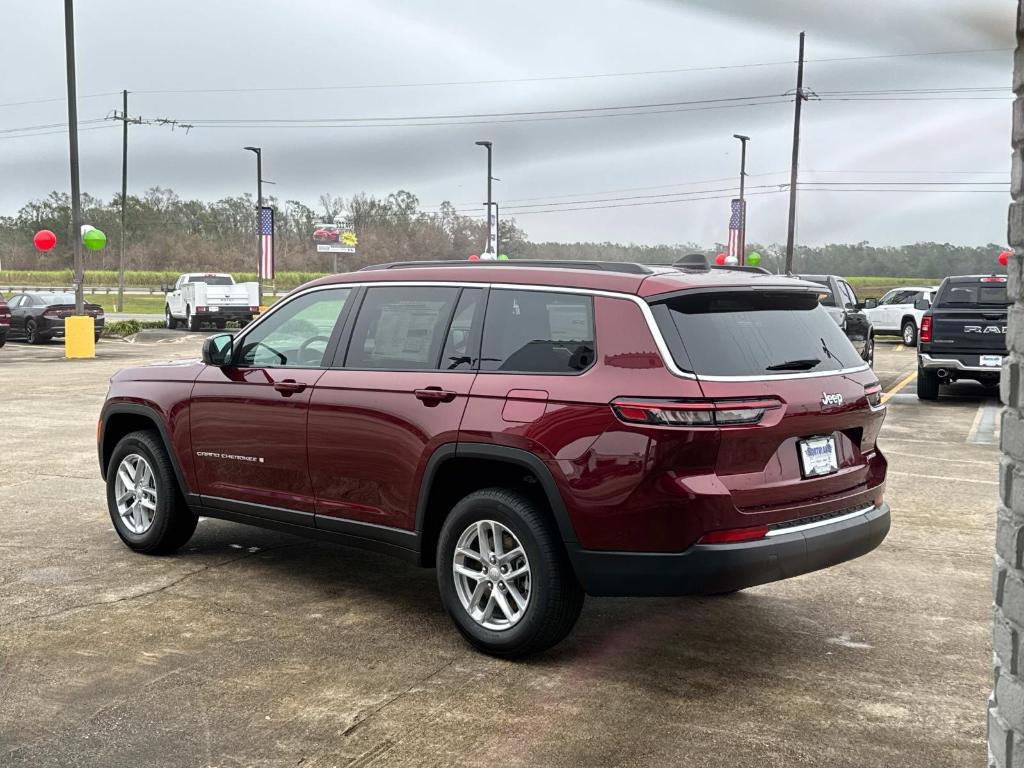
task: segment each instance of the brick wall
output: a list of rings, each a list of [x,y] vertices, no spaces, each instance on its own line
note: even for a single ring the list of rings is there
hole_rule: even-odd
[[[1024,663],[1022,643],[1024,639],[1024,388],[1021,381],[1024,362],[1024,281],[1022,273],[1024,250],[1024,85],[1024,0],[1018,0],[1017,35],[1013,85],[1016,96],[1013,107],[1011,204],[1008,219],[1008,238],[1014,254],[1008,267],[1008,287],[1015,304],[1010,313],[1007,341],[1010,354],[1004,364],[1001,380],[1001,398],[1006,405],[1003,416],[1001,445],[1003,454],[1000,464],[1000,504],[998,508],[993,580],[994,598],[993,643],[994,691],[989,703],[988,720],[989,766],[1024,768]]]

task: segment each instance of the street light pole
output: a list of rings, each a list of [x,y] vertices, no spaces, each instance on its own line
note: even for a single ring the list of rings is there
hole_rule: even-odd
[[[262,194],[262,152],[261,147],[247,146],[243,149],[255,153],[257,161],[257,207],[256,226],[258,289],[258,305],[263,306],[263,293],[264,283],[263,266],[262,239],[260,235],[260,222],[262,214],[263,201]]]
[[[77,315],[84,315],[84,268],[82,248],[78,134],[77,130],[77,103],[73,12],[73,0],[64,0],[68,111],[71,188],[72,206],[71,237],[73,248],[75,280],[75,311]]]
[[[493,145],[491,141],[475,141],[476,145],[485,147],[487,152],[487,190],[486,213],[488,225],[487,228],[488,238],[485,252],[489,251],[490,245],[492,241],[492,215],[491,211],[492,201],[492,151]]]
[[[745,193],[745,178],[746,146],[751,137],[734,133],[733,136],[741,142],[741,164],[740,175],[739,196],[741,203],[741,214],[742,218],[739,233],[738,253],[739,257],[739,264],[743,265],[745,261],[746,211],[744,191]]]

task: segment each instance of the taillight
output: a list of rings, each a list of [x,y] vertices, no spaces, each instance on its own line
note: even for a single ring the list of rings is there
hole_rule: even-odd
[[[197,306],[195,310],[199,313],[204,313],[208,310],[206,306]]]
[[[726,529],[708,532],[696,543],[701,544],[723,544],[743,542],[761,539],[765,538],[769,530],[768,526],[756,526],[744,528]]]
[[[980,282],[985,283],[1007,283],[1007,277],[993,276],[981,278]]]
[[[258,313],[259,309],[259,306],[249,306],[249,311],[253,313]]]
[[[706,427],[754,424],[761,420],[766,411],[779,407],[782,403],[775,399],[737,400],[658,400],[639,398],[618,398],[610,404],[619,419],[627,423],[661,426],[688,427]]]
[[[919,341],[927,343],[932,341],[933,316],[926,315],[922,317],[920,330],[919,333]]]
[[[880,384],[876,384],[865,388],[865,396],[868,403],[871,408],[879,408],[881,405],[881,400],[882,390]]]

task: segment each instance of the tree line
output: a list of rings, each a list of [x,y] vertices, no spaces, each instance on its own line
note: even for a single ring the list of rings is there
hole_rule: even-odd
[[[266,204],[275,207],[277,268],[281,270],[312,272],[331,271],[333,255],[316,251],[311,237],[317,223],[335,221],[344,212],[349,214],[359,241],[356,255],[339,255],[339,269],[355,269],[378,262],[429,259],[462,259],[481,251],[486,235],[483,219],[459,214],[448,201],[432,211],[423,211],[416,196],[404,190],[382,197],[360,194],[350,197],[322,195],[314,205],[295,200],[266,199]],[[190,270],[251,271],[255,258],[255,203],[251,194],[210,201],[182,199],[171,190],[157,187],[127,198],[125,235],[127,269],[137,270],[185,271]],[[898,246],[874,246],[864,243],[796,247],[793,271],[872,276],[912,276],[938,279],[947,275],[991,271],[996,268],[1000,245],[963,246],[929,242]],[[69,194],[54,191],[47,197],[27,203],[14,215],[0,217],[0,268],[15,270],[51,270],[71,267]],[[724,247],[719,242],[708,248],[692,243],[651,246],[605,242],[532,242],[512,217],[502,219],[499,226],[500,251],[512,258],[634,261],[652,264],[668,264],[689,253],[701,251],[712,257]],[[82,194],[83,221],[105,231],[109,243],[103,251],[87,253],[87,270],[117,269],[120,237],[120,195],[107,200]],[[777,272],[784,266],[783,248],[777,244],[748,244],[748,249],[762,253],[762,265]],[[31,241],[39,229],[50,229],[58,235],[58,246],[48,252],[37,252]]]

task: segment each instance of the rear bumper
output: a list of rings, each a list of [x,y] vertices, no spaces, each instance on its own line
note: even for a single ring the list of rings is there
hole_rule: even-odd
[[[945,353],[941,357],[921,352],[918,357],[920,366],[926,370],[937,370],[942,369],[957,372],[983,373],[998,377],[1000,373],[1000,366],[982,366],[978,364],[981,353],[973,353],[955,354]],[[995,352],[986,354],[997,354],[1005,358],[1006,352]]]
[[[569,552],[577,577],[587,593],[596,596],[660,596],[722,593],[771,582],[821,569],[864,555],[877,547],[887,535],[890,525],[890,510],[886,503],[834,520],[777,530],[765,539],[734,544],[694,545],[682,553],[643,553],[584,550],[570,544]]]
[[[212,311],[198,312],[193,315],[203,321],[218,320],[230,321],[237,320],[252,320],[253,314],[249,307],[220,307]]]

